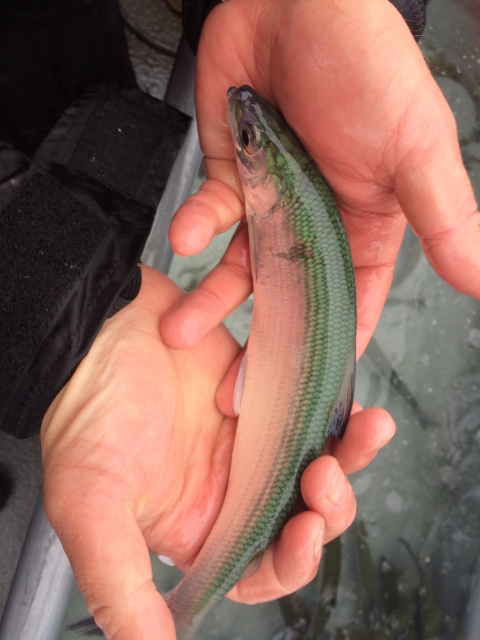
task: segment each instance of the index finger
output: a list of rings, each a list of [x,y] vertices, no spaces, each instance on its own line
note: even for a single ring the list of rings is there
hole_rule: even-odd
[[[214,236],[227,230],[242,218],[244,214],[243,195],[240,184],[236,184],[239,179],[234,161],[224,160],[208,161],[206,158],[205,162],[209,176],[217,177],[210,177],[200,186],[199,190],[187,199],[178,210],[173,217],[169,231],[169,238],[173,249],[178,255],[185,256],[195,254],[206,248]]]

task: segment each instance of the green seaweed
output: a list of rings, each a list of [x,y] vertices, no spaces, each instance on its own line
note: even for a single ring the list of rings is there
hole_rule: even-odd
[[[391,386],[405,401],[410,407],[414,413],[422,428],[425,429],[430,426],[438,426],[438,423],[424,412],[419,403],[407,385],[403,381],[384,353],[380,346],[374,337],[372,337],[367,348],[367,353],[379,371],[381,375],[388,379]]]
[[[363,608],[368,623],[373,614],[375,603],[375,570],[370,549],[367,542],[368,534],[365,525],[362,521],[356,521],[353,523],[356,539],[357,555],[360,575],[362,584],[364,589]]]
[[[397,606],[400,599],[400,596],[398,587],[400,575],[399,572],[393,564],[386,557],[382,556],[380,560],[380,582],[382,590],[382,598],[383,608],[387,616],[391,615]]]
[[[310,611],[303,599],[297,591],[279,599],[278,602],[284,619],[288,629],[290,631],[289,640],[303,640],[310,624],[311,618]]]
[[[336,607],[339,582],[340,582],[342,559],[342,547],[341,538],[336,538],[325,546],[322,559],[323,565],[323,572],[321,581],[319,585],[317,601],[311,619],[311,623],[306,636],[306,640],[314,640],[320,637],[326,626],[333,610]]]
[[[418,592],[420,608],[420,624],[422,633],[421,640],[435,640],[438,636],[440,625],[438,612],[434,597],[432,585],[428,575],[409,545],[405,539],[399,538],[400,542],[405,547],[416,567],[420,577],[420,587]]]
[[[311,615],[302,597],[298,593],[281,599],[280,606],[290,633],[289,640],[438,640],[440,628],[440,612],[435,602],[431,581],[426,571],[406,541],[400,538],[400,543],[405,547],[418,572],[419,582],[415,594],[402,592],[399,586],[404,573],[384,555],[380,558],[378,566],[374,564],[368,541],[368,535],[365,523],[358,521],[353,524],[354,535],[351,539],[357,567],[355,585],[362,594],[362,620],[355,620],[341,627],[332,628],[328,626],[332,614],[338,605],[339,589],[342,567],[342,543],[339,537],[325,546],[321,570],[316,582],[315,604]],[[448,627],[452,628],[453,621],[449,619]],[[456,631],[455,638],[462,640]]]

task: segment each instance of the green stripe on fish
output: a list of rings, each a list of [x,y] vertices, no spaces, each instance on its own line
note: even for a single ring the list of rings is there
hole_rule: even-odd
[[[314,163],[283,118],[269,103],[247,86],[230,89],[228,95],[228,116],[237,155],[237,164],[245,195],[254,282],[254,306],[238,425],[227,492],[219,517],[196,560],[182,582],[166,597],[175,621],[178,640],[190,639],[206,612],[228,592],[240,578],[251,559],[264,550],[284,525],[299,496],[300,478],[306,466],[320,454],[329,435],[341,436],[346,426],[353,399],[356,317],[354,273],[347,238],[333,195]]]

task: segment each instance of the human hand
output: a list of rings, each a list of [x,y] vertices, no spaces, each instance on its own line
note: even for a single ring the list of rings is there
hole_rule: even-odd
[[[225,493],[236,423],[231,406],[234,378],[230,366],[240,348],[223,326],[216,327],[195,349],[173,350],[162,341],[159,328],[161,316],[185,295],[169,279],[144,266],[141,292],[133,302],[105,323],[92,348],[45,415],[41,434],[44,469],[45,510],[63,545],[89,609],[107,637],[116,640],[174,640],[175,633],[170,613],[153,583],[148,550],[170,557],[181,570],[188,570],[217,517]],[[341,533],[351,522],[355,513],[355,499],[345,475],[366,465],[393,434],[394,426],[388,415],[378,408],[353,414],[345,440],[329,444],[332,448],[308,467],[302,479],[302,494],[306,507],[289,521],[281,535],[270,545],[256,574],[239,582],[230,596],[250,602],[281,596],[305,584],[317,571],[322,545]]]
[[[377,322],[389,288],[407,219],[418,236],[429,260],[440,276],[461,292],[480,297],[480,215],[461,159],[453,115],[428,69],[420,51],[398,11],[386,0],[298,0],[229,0],[212,11],[203,29],[197,60],[196,102],[201,143],[205,156],[208,181],[179,209],[171,225],[170,238],[175,251],[184,256],[204,249],[214,234],[223,231],[243,217],[243,197],[235,166],[235,155],[225,115],[225,94],[230,85],[248,84],[278,107],[299,136],[334,191],[347,231],[355,267],[358,307],[357,357],[363,352]],[[163,318],[162,335],[171,346],[183,347],[196,343],[250,293],[245,230],[241,230],[224,260],[190,296]]]

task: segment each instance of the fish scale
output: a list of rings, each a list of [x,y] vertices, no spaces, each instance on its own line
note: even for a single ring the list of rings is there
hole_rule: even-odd
[[[332,193],[313,162],[280,114],[249,87],[229,90],[229,119],[237,155],[237,163],[245,194],[254,281],[254,305],[240,413],[227,492],[218,518],[194,563],[183,580],[166,598],[176,625],[178,640],[191,638],[208,610],[234,586],[251,560],[266,548],[285,523],[300,495],[300,479],[305,467],[321,453],[329,434],[342,435],[349,416],[353,395],[356,316],[354,273],[346,234]]]

